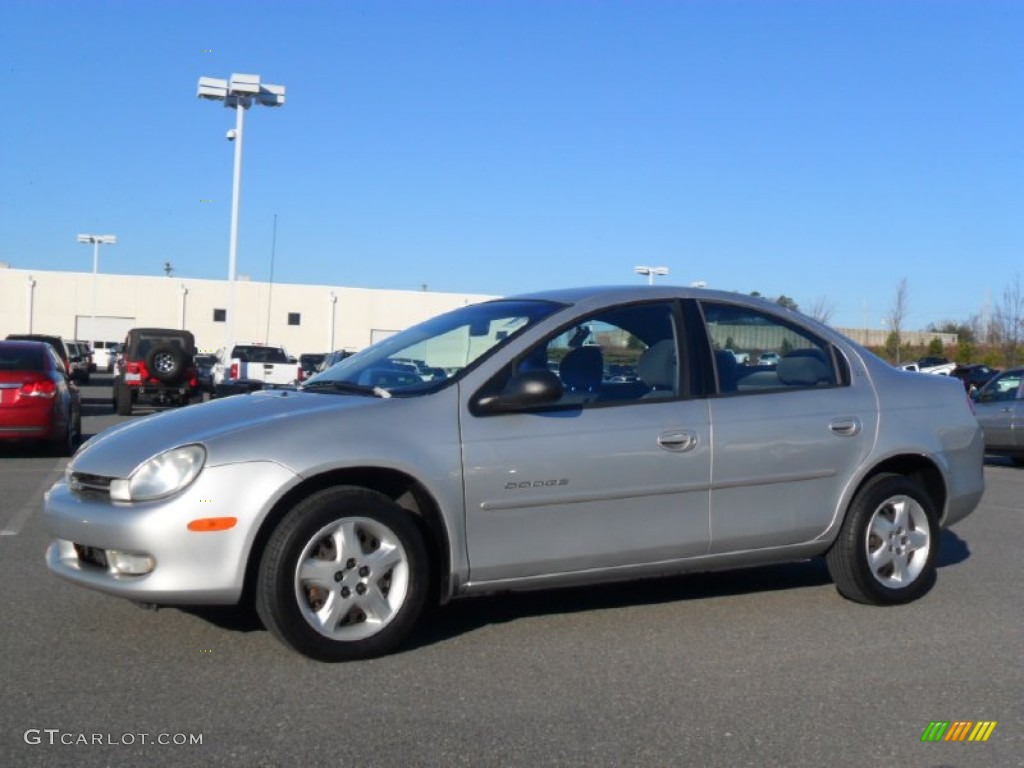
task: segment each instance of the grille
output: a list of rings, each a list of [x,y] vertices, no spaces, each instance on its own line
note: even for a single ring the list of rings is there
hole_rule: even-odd
[[[74,544],[74,548],[81,563],[90,565],[104,569],[108,569],[108,563],[105,551],[102,549],[78,544]]]
[[[109,487],[113,478],[82,473],[72,473],[70,481],[71,490],[78,495],[89,496],[96,496],[109,498]]]

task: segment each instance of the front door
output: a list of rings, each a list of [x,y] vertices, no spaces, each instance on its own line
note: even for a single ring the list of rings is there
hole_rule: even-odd
[[[672,302],[656,302],[611,310],[574,325],[533,348],[518,361],[517,368],[543,366],[559,373],[565,390],[561,404],[542,411],[479,416],[464,411],[462,429],[467,535],[471,582],[485,582],[645,564],[707,554],[711,448],[707,399],[686,399],[675,351],[678,337]]]
[[[976,416],[983,430],[987,447],[1002,450],[1024,450],[1024,409],[1022,409],[1022,372],[1018,370],[1000,374],[987,384],[979,393],[975,406]]]

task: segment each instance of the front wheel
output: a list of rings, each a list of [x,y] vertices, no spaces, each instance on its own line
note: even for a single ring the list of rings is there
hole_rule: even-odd
[[[382,655],[395,649],[408,637],[426,604],[430,571],[425,541],[413,516],[382,494],[352,487],[327,488],[300,502],[284,519],[270,537],[260,563],[255,603],[262,622],[276,637],[300,653],[322,661],[346,661]]]
[[[928,591],[935,580],[940,531],[933,501],[918,484],[901,475],[879,475],[866,483],[855,496],[838,537],[826,557],[829,569],[838,590],[844,596],[857,602],[880,605],[905,603],[917,599]]]

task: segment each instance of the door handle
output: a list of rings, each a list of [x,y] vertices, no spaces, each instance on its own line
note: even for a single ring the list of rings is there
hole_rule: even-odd
[[[688,430],[677,431],[679,432],[662,433],[657,439],[659,446],[666,450],[676,452],[685,452],[694,449],[698,444],[698,436],[696,432]]]
[[[846,436],[856,436],[861,430],[861,423],[859,419],[855,418],[843,418],[833,420],[829,425],[830,430],[837,435]]]

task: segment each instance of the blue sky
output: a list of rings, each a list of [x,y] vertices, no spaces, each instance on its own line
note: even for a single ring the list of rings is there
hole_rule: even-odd
[[[0,119],[0,260],[19,268],[91,271],[92,248],[75,242],[78,232],[117,234],[118,245],[101,248],[101,271],[159,275],[169,260],[180,277],[227,277],[233,148],[223,135],[234,125],[234,111],[195,97],[198,77],[250,73],[287,87],[287,104],[280,109],[254,108],[246,114],[238,272],[256,279],[279,282],[499,294],[573,285],[640,283],[634,265],[667,265],[670,282],[793,297],[805,310],[821,298],[834,306],[833,325],[880,327],[903,277],[908,287],[907,328],[979,314],[1021,270],[1024,247],[1024,75],[1024,2],[984,0],[674,0],[352,0],[200,1],[4,0],[0,43],[4,102]]]

